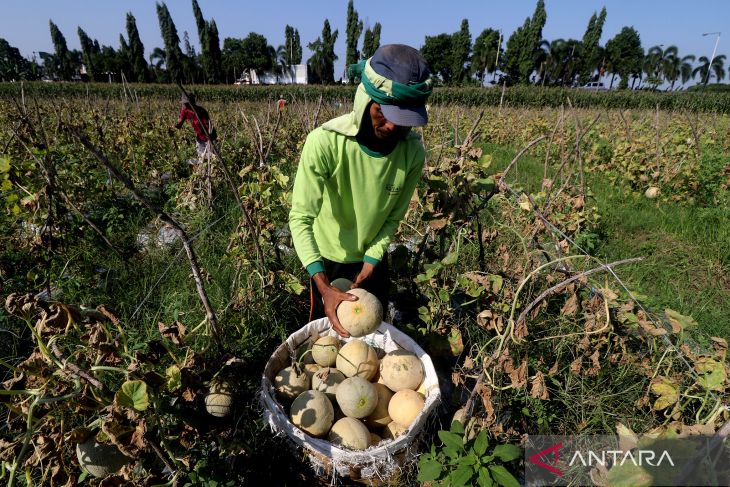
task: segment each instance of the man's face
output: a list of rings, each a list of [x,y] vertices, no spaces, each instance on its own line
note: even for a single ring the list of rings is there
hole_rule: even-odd
[[[373,131],[377,139],[384,141],[391,141],[403,139],[407,136],[411,129],[410,127],[405,127],[396,125],[386,119],[381,110],[380,104],[374,102],[371,103],[369,112],[373,127]]]

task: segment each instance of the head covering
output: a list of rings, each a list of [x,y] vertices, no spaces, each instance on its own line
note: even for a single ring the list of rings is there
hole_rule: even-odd
[[[409,126],[421,126],[427,123],[426,101],[432,90],[432,82],[429,70],[425,61],[417,50],[405,45],[396,44],[381,46],[370,59],[349,66],[350,77],[359,76],[361,80],[356,92],[352,113],[331,120],[323,124],[323,128],[354,137],[358,132],[366,109],[371,101],[379,103],[384,117],[396,125]]]
[[[180,103],[183,104],[189,104],[194,105],[196,100],[195,101],[195,96],[192,92],[188,94],[184,93],[181,96]]]

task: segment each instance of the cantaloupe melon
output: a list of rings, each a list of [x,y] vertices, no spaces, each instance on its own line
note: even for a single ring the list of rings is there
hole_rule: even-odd
[[[350,290],[353,282],[348,279],[344,278],[338,278],[330,282],[330,286],[334,287],[343,292],[346,292]]]
[[[346,416],[354,418],[363,418],[371,414],[377,405],[378,401],[378,394],[374,385],[361,377],[351,377],[342,381],[336,388],[336,399],[338,404]]]
[[[418,357],[412,352],[402,349],[398,349],[390,352],[383,357],[380,364],[380,374],[382,381],[390,389],[396,392],[406,389],[416,390],[422,382],[424,377],[424,371],[422,363]]]
[[[310,388],[310,379],[305,370],[297,365],[287,367],[279,371],[274,380],[274,386],[280,398],[287,400],[293,400],[300,394]]]
[[[375,409],[363,420],[369,428],[378,428],[388,426],[386,425],[392,421],[388,413],[388,405],[394,393],[386,386],[380,383],[375,383],[374,386],[378,395],[378,400]]]
[[[77,444],[76,449],[77,458],[81,466],[93,476],[99,478],[103,478],[113,474],[120,470],[125,465],[130,463],[130,459],[123,454],[117,447],[111,444],[98,443],[93,434],[86,442]]]
[[[374,433],[370,432],[370,444],[371,446],[375,446],[382,441],[382,438],[378,435]]]
[[[319,437],[326,435],[332,426],[334,419],[334,409],[332,404],[324,393],[310,390],[302,393],[296,398],[292,404],[290,411],[290,417],[293,424],[312,436]]]
[[[656,187],[649,187],[645,192],[645,197],[649,199],[653,199],[657,197],[660,191],[660,188]]]
[[[348,293],[352,294],[358,297],[358,301],[342,301],[337,308],[337,316],[343,328],[353,337],[361,337],[374,332],[382,322],[383,314],[383,307],[376,296],[360,288],[348,290]]]
[[[378,371],[379,363],[375,350],[363,341],[359,340],[352,340],[344,345],[339,352],[336,361],[336,368],[343,373],[346,377],[358,376],[368,380],[372,379]]]
[[[313,375],[323,368],[319,365],[315,363],[314,363],[312,364],[308,364],[304,365],[304,370],[305,372],[308,376],[310,380],[310,385]]]
[[[357,419],[349,417],[345,417],[336,422],[332,427],[328,438],[331,443],[354,450],[366,450],[370,445],[370,433],[365,425]]]
[[[406,428],[410,426],[423,409],[425,404],[424,398],[417,392],[409,389],[405,389],[395,393],[389,402],[388,412],[393,421]]]
[[[382,440],[394,439],[403,434],[407,431],[407,428],[400,425],[394,421],[392,421],[383,429]]]
[[[338,385],[345,380],[345,376],[335,368],[324,367],[312,376],[312,389],[326,394],[330,400],[334,402],[336,399],[336,390]]]
[[[218,417],[225,417],[230,413],[232,401],[232,397],[230,385],[225,382],[216,382],[211,385],[209,390],[204,399],[207,412],[213,416]]]
[[[317,364],[323,367],[331,367],[335,364],[340,345],[340,341],[335,336],[323,336],[316,340],[312,347],[312,357]]]

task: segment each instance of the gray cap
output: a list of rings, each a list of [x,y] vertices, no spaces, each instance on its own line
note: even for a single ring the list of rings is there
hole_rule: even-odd
[[[370,65],[375,72],[391,80],[404,84],[416,84],[427,80],[431,75],[426,61],[417,49],[403,44],[390,44],[382,46],[375,52],[370,60]],[[428,117],[425,105],[408,106],[404,105],[389,105],[381,104],[381,110],[386,119],[397,125],[411,127],[427,125]]]

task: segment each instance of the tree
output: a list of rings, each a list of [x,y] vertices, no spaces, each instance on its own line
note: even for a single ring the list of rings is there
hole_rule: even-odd
[[[353,0],[349,0],[347,10],[346,46],[345,72],[347,72],[347,68],[350,64],[354,64],[358,62],[361,57],[357,48],[360,36],[363,29],[363,23],[359,18],[359,16],[353,5]],[[356,79],[349,79],[349,84],[354,84]]]
[[[311,69],[313,82],[318,83],[334,83],[334,63],[338,58],[334,52],[334,47],[338,34],[338,30],[332,31],[328,19],[325,19],[321,36],[307,46],[314,54],[309,58],[308,63]]]
[[[69,51],[67,47],[66,39],[53,21],[49,20],[51,38],[54,45],[56,65],[50,67],[51,72],[57,75],[63,80],[70,80],[74,70],[74,68],[71,64],[71,59]]]
[[[529,83],[532,72],[536,70],[537,61],[540,55],[540,43],[542,39],[542,30],[546,22],[547,16],[543,0],[538,0],[533,16],[526,19],[522,26],[515,30],[506,43],[506,50],[503,60],[504,66],[503,70],[507,75],[510,82]]]
[[[12,81],[20,79],[32,79],[33,77],[31,70],[31,63],[23,57],[18,49],[12,46],[4,39],[0,37],[0,81]]]
[[[691,77],[692,67],[691,62],[694,62],[696,56],[690,55],[679,58],[677,46],[671,46],[664,51],[665,54],[662,61],[662,70],[665,81],[670,82],[669,91],[672,91],[677,80],[681,78],[683,85]]]
[[[217,26],[214,20],[206,21],[198,4],[197,0],[192,0],[192,6],[202,53],[202,64],[206,79],[208,83],[219,83],[221,80],[221,56],[220,43]]]
[[[469,31],[468,19],[462,19],[460,30],[451,36],[451,60],[453,77],[456,83],[462,83],[468,79],[471,70],[470,65],[471,43],[471,35]]]
[[[286,66],[301,64],[302,56],[302,48],[299,34],[297,29],[293,28],[292,26],[286,25],[285,30],[285,42],[284,46],[286,50],[286,55],[285,60]]]
[[[183,59],[184,56],[180,48],[180,40],[174,23],[165,2],[161,3],[156,3],[157,14],[166,55],[165,62],[166,69],[168,73],[170,81],[175,82],[182,81],[184,72]]]
[[[364,37],[363,43],[363,47],[361,55],[363,59],[367,59],[371,57],[378,48],[379,48],[380,44],[381,24],[378,22],[376,22],[372,30],[368,28],[365,32]]]
[[[453,77],[453,63],[451,62],[452,42],[452,38],[449,34],[443,33],[436,36],[426,36],[424,44],[420,50],[422,55],[426,61],[432,72],[438,76],[444,84],[450,84]]]
[[[472,73],[480,80],[482,86],[485,82],[485,77],[487,73],[492,73],[496,71],[497,53],[501,51],[500,40],[500,33],[496,30],[489,28],[483,30],[475,40],[474,43],[471,64]]]
[[[606,9],[604,6],[599,15],[593,14],[590,19],[588,25],[581,42],[582,48],[580,54],[580,73],[579,82],[582,86],[590,81],[595,70],[600,70],[603,63],[601,58],[603,53],[599,44],[606,15]]]
[[[249,71],[254,70],[261,72],[271,69],[273,65],[271,51],[273,50],[263,35],[251,32],[245,39],[228,38],[224,39],[223,48],[223,65],[227,72],[234,72],[237,78],[245,70]]]
[[[126,18],[126,27],[128,39],[129,51],[130,81],[143,82],[148,79],[148,67],[144,55],[144,47],[139,34],[136,24],[136,20],[132,13],[128,11]]]
[[[628,79],[632,76],[640,76],[642,69],[642,62],[644,58],[644,51],[641,45],[639,33],[632,27],[623,27],[621,31],[613,38],[606,43],[606,53],[612,67],[613,73],[619,75],[621,79],[619,85],[619,89],[626,89],[628,86]]]
[[[581,48],[581,41],[574,39],[556,39],[550,42],[544,39],[541,43],[541,54],[538,58],[539,64],[538,77],[538,82],[543,85],[548,84],[548,85],[573,86],[580,67],[580,60],[576,54]]]
[[[97,63],[97,58],[100,52],[99,44],[90,38],[83,29],[79,26],[77,30],[81,47],[82,56],[83,62],[86,67],[87,74],[89,78],[95,81],[99,81],[103,80],[102,74]]]
[[[699,64],[692,72],[692,79],[698,74],[700,75],[700,83],[706,85],[709,81],[710,75],[707,73],[714,73],[718,84],[724,77],[725,73],[724,70],[724,60],[726,59],[726,55],[720,55],[713,58],[710,66],[710,59],[705,56],[701,56],[698,60]]]

